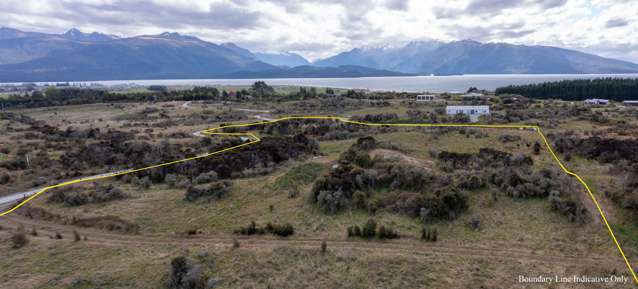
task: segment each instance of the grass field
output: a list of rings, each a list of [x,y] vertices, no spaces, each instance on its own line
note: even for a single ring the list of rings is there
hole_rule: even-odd
[[[3,257],[0,261],[0,267],[3,271],[0,281],[7,288],[133,288],[148,289],[162,288],[170,267],[170,259],[176,256],[186,256],[191,262],[199,265],[205,275],[223,288],[381,288],[406,288],[415,285],[436,288],[469,288],[475,286],[490,288],[505,286],[513,289],[517,284],[517,278],[510,277],[519,274],[532,275],[541,272],[559,272],[566,275],[596,271],[589,265],[563,266],[559,265],[512,260],[507,262],[495,262],[488,257],[441,256],[432,251],[425,250],[411,254],[395,255],[379,252],[334,247],[332,243],[327,243],[327,253],[321,254],[318,246],[305,248],[269,247],[257,249],[247,241],[237,249],[231,249],[229,245],[148,245],[136,247],[106,246],[83,241],[75,243],[69,240],[51,240],[44,236],[35,238],[33,244],[19,250],[10,250],[2,244]],[[614,288],[632,288],[620,285]],[[5,237],[6,233],[0,231],[0,236]]]

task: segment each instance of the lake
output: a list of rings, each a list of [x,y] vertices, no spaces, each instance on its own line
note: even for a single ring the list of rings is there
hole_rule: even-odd
[[[181,79],[159,80],[127,80],[72,82],[73,84],[80,83],[88,84],[97,83],[109,86],[135,83],[139,85],[227,85],[231,86],[238,85],[249,85],[258,80],[263,80],[270,85],[316,86],[323,87],[345,88],[416,92],[464,92],[470,87],[476,87],[480,89],[494,90],[498,87],[510,85],[525,84],[572,79],[587,79],[607,77],[638,78],[638,74],[527,74],[506,74],[504,75],[463,75],[439,76],[378,77],[346,78],[292,78],[270,79]]]

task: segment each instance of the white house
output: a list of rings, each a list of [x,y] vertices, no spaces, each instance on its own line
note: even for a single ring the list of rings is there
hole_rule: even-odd
[[[416,97],[416,101],[419,102],[432,101],[436,100],[436,96],[434,95],[429,94],[426,94],[422,95],[417,95]]]
[[[474,122],[478,121],[478,118],[483,115],[490,115],[490,109],[488,105],[480,105],[476,106],[446,106],[446,114],[451,115],[464,114],[470,116],[470,121]]]
[[[587,99],[583,102],[586,104],[595,105],[606,105],[610,102],[609,101],[608,99]]]
[[[638,100],[625,100],[627,101],[623,101],[623,105],[626,106],[638,106]]]

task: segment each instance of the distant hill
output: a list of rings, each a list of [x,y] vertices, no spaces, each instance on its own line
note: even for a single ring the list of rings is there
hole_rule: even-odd
[[[273,65],[281,66],[296,67],[294,66],[310,65],[311,63],[299,54],[292,53],[288,52],[278,53],[262,53],[256,52],[258,53],[254,53],[255,57],[259,60]]]
[[[168,32],[156,35],[144,35],[124,38],[98,33],[84,33],[74,28],[63,34],[51,34],[27,32],[9,28],[0,28],[0,82],[65,81],[96,80],[169,79],[200,78],[216,78],[233,76],[260,75],[269,76],[268,72],[289,77],[302,77],[299,75],[330,75],[334,77],[385,75],[383,71],[372,69],[345,70],[336,68],[316,68],[309,74],[307,68],[291,69],[267,63],[251,52],[232,43],[218,44],[207,42],[195,37]],[[386,75],[398,75],[391,71]]]
[[[424,42],[412,42],[404,46],[391,48],[356,48],[322,60],[318,60],[313,64],[321,66],[360,65],[378,69],[384,69],[406,73],[429,74],[553,74],[614,73],[638,73],[638,64],[598,56],[577,51],[547,46],[537,46],[515,45],[503,43],[484,43],[468,40],[445,43],[436,41]]]
[[[256,52],[252,52],[233,43],[224,43],[220,45],[245,56],[273,65],[278,66],[285,66],[292,67],[304,65],[310,65],[310,62],[300,55],[290,52],[274,53]]]
[[[400,47],[387,47],[355,48],[349,51],[341,53],[331,57],[314,62],[315,65],[322,66],[357,65],[380,69],[384,69],[409,73],[420,73],[420,68],[416,66],[423,59],[427,57],[429,53],[441,46],[443,43],[436,41],[425,42],[421,41],[416,41]]]
[[[413,75],[385,70],[379,70],[362,66],[350,65],[344,65],[336,67],[321,67],[306,65],[289,68],[290,67],[278,67],[269,70],[249,71],[242,71],[228,74],[223,77],[226,78],[328,78],[351,77],[367,77],[390,76],[406,76]]]
[[[277,66],[284,66],[293,67],[303,65],[310,65],[310,62],[298,54],[290,52],[275,53],[257,52],[251,52],[250,50],[241,47],[234,43],[229,42],[223,43],[220,45],[238,53],[246,57],[253,58],[260,61]]]

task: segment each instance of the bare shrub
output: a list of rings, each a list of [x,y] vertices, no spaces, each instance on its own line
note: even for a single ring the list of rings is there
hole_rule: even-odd
[[[202,268],[198,265],[191,264],[185,257],[180,256],[172,259],[171,263],[170,274],[169,272],[165,287],[169,289],[201,289],[206,288],[207,283],[207,279],[203,273]]]
[[[218,178],[218,174],[214,171],[208,171],[210,172],[203,173],[196,177],[195,179],[195,183],[199,184],[203,184],[213,182],[217,180]]]
[[[12,248],[14,249],[18,249],[23,247],[27,245],[29,242],[26,235],[24,227],[20,225],[11,237]]]
[[[321,245],[321,254],[325,254],[327,251],[327,244],[325,240],[322,240]]]
[[[232,185],[232,182],[224,180],[226,181],[218,181],[205,186],[193,186],[188,189],[185,194],[185,200],[190,201],[195,201],[200,198],[205,197],[217,199],[221,199],[229,192]]]
[[[238,240],[237,239],[233,239],[233,241],[232,248],[235,249],[240,248],[240,244]]]

